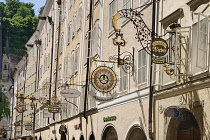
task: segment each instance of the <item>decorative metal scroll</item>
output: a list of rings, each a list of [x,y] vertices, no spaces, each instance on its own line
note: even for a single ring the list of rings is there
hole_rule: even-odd
[[[113,16],[113,20],[112,23],[114,28],[116,32],[120,32],[121,31],[117,26],[117,20],[120,18],[125,17],[129,19],[134,25],[134,27],[137,31],[136,36],[135,38],[140,42],[144,50],[149,54],[151,54],[151,52],[150,48],[152,39],[151,36],[152,32],[151,31],[145,23],[141,16],[143,15],[138,10],[132,9],[123,9],[119,11]]]

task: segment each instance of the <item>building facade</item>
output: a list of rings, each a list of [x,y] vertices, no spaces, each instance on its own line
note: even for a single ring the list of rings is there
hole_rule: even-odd
[[[163,1],[156,3],[155,30],[155,38],[163,38],[168,44],[168,48],[166,56],[157,58],[166,58],[164,64],[151,63],[155,58],[151,57],[152,11],[152,1],[148,0],[76,0],[47,0],[36,31],[26,45],[28,49],[27,72],[24,93],[27,111],[23,112],[22,139],[31,137],[36,139],[53,140],[59,139],[63,140],[67,139],[72,140],[78,139],[83,140],[110,140],[114,139],[125,140],[144,140],[153,138],[157,140],[190,139],[209,139],[208,128],[208,112],[209,66],[209,0],[199,1],[195,0]],[[106,92],[98,87],[93,77],[99,67],[113,72],[116,77],[116,86],[111,90]],[[73,98],[67,98],[63,95],[63,91],[67,91],[72,89],[79,91],[80,95]],[[48,107],[53,105],[58,105],[60,109],[59,113],[48,113]],[[106,85],[106,80],[110,75],[103,74],[98,78],[102,85]],[[34,125],[32,130],[25,130],[24,124],[30,122]],[[149,105],[151,92],[153,95],[153,100],[152,109]],[[120,38],[125,44],[115,44]],[[169,114],[169,110],[178,112]],[[149,115],[150,111],[154,112],[152,116]],[[150,118],[152,117],[152,123],[150,126]],[[120,59],[124,64],[118,63]]]

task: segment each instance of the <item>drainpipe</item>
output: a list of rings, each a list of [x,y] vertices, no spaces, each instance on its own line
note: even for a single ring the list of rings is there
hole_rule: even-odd
[[[85,119],[87,120],[86,111],[87,97],[88,88],[89,76],[90,59],[89,56],[90,58],[90,52],[91,46],[90,48],[91,43],[90,41],[91,37],[91,33],[92,21],[92,0],[90,0],[90,10],[89,23],[88,38],[88,53],[87,62],[86,77],[85,92],[84,107],[84,114],[83,114]]]
[[[153,109],[153,88],[152,83],[153,85],[153,78],[152,80],[153,76],[152,77],[153,73],[153,65],[152,61],[153,51],[151,48],[151,52],[150,67],[150,84],[149,89],[150,87],[149,98],[149,116],[148,125],[149,137],[151,140],[155,140],[154,139],[152,132],[152,121],[153,111],[152,113]],[[155,27],[156,19],[155,21],[156,17],[155,19],[156,15],[155,15],[156,13],[156,0],[154,0],[153,0],[153,4],[152,7],[153,5],[152,9],[153,7],[152,14],[152,35],[151,33],[152,42],[155,38]],[[160,0],[157,0],[158,2]]]

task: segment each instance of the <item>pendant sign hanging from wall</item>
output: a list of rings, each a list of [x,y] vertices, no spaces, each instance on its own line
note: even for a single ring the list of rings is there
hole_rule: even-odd
[[[180,113],[178,107],[174,106],[169,106],[171,107],[167,107],[164,113],[166,117],[170,117],[175,118],[179,117]]]
[[[61,89],[60,95],[64,97],[65,98],[76,98],[80,96],[81,94],[81,92],[75,89],[63,89],[62,91]]]
[[[48,110],[50,113],[59,113],[60,109],[61,108],[57,105],[49,105]]]
[[[94,88],[98,91],[102,93],[106,93],[106,95],[105,97],[99,96],[97,96],[96,92],[92,91],[91,90],[89,94],[94,98],[94,99],[100,102],[106,102],[114,99],[118,94],[116,93],[110,93],[115,87],[117,82],[117,78],[115,72],[110,68],[106,66],[98,66],[93,72],[91,76],[91,82]]]
[[[169,48],[167,43],[164,39],[160,38],[155,38],[152,42],[151,44],[152,48],[152,53],[157,57],[152,57],[152,62],[156,64],[162,64],[166,63],[166,58],[162,56],[166,55],[167,51],[168,53],[168,48]]]

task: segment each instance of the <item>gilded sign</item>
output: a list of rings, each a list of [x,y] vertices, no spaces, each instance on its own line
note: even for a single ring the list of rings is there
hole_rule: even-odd
[[[157,56],[164,56],[168,51],[168,45],[166,41],[164,39],[160,38],[155,38],[152,42],[152,50],[154,55]]]
[[[57,105],[49,105],[48,110],[50,113],[59,113],[60,109],[61,108]]]

